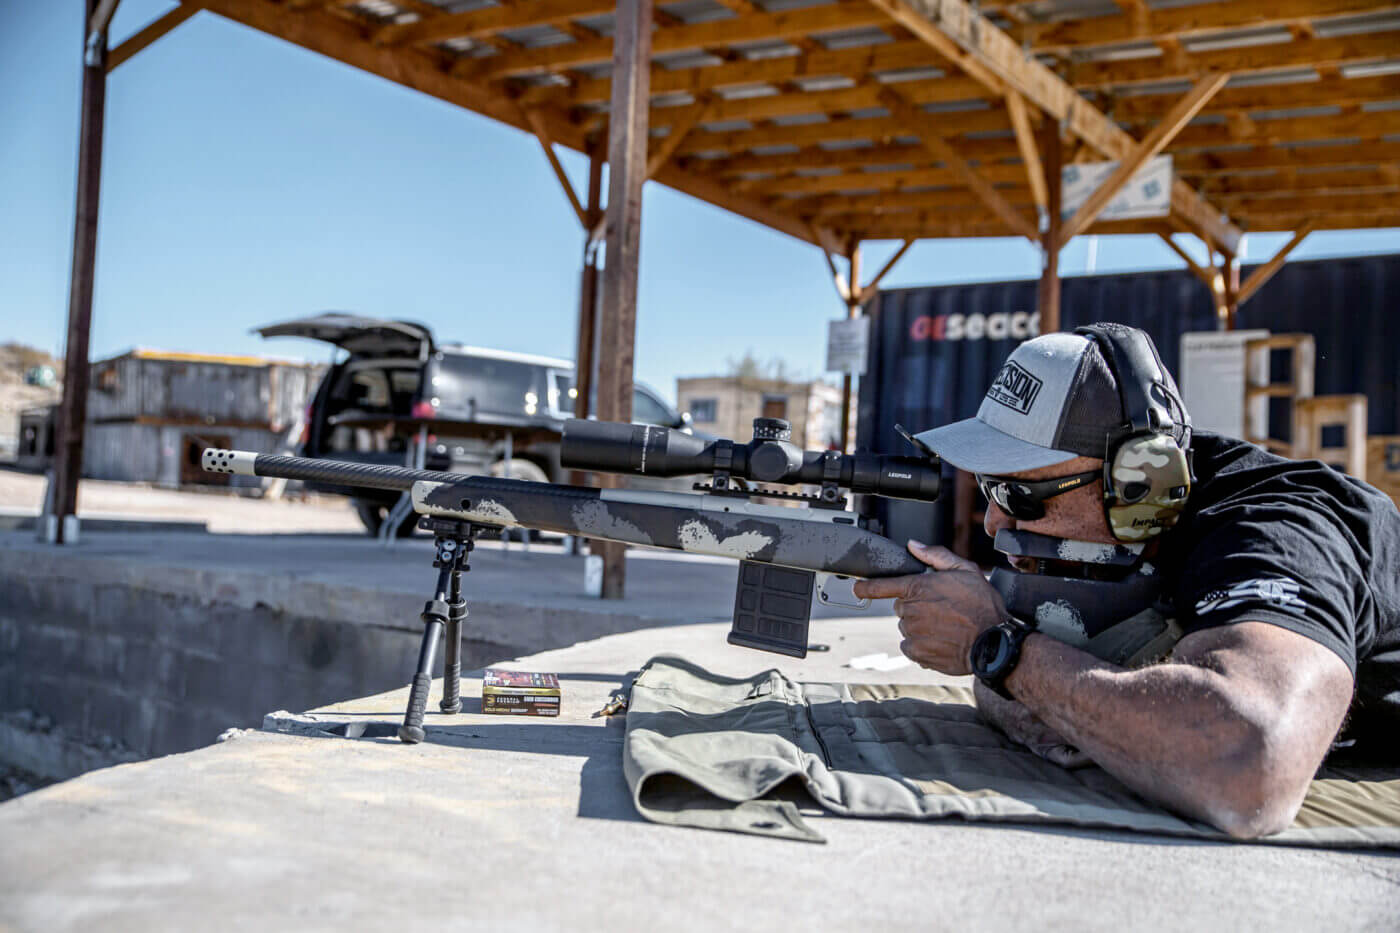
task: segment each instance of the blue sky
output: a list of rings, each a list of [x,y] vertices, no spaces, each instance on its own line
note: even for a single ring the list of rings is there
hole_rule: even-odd
[[[572,357],[582,232],[533,137],[203,12],[110,75],[92,350],[97,359],[136,346],[319,359],[326,355],[314,345],[296,341],[265,342],[248,332],[259,324],[330,308],[422,320],[443,339],[513,350]],[[825,321],[843,314],[819,250],[657,185],[645,188],[636,375],[673,398],[675,376],[714,373],[748,350],[816,377],[824,362]],[[67,313],[79,105],[81,0],[38,3],[0,2],[0,192],[0,336],[60,351]],[[1027,242],[1009,239],[926,242],[916,245],[884,282],[888,287],[1035,276],[1040,262]],[[1095,263],[1100,272],[1181,265],[1155,237],[1100,238]],[[1296,254],[1300,258],[1400,249],[1400,233],[1316,233]],[[123,0],[113,25],[114,45],[175,4],[154,0]],[[1066,275],[1084,271],[1090,242],[1081,236],[1062,255]],[[1285,236],[1248,237],[1248,260],[1262,261]],[[878,242],[866,247],[867,278],[899,244]],[[582,157],[564,151],[562,160],[581,190],[587,171]]]

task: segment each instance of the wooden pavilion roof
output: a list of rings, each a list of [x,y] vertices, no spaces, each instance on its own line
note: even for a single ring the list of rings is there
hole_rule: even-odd
[[[863,239],[1036,235],[1047,197],[1036,130],[1046,119],[1060,121],[1067,161],[1138,160],[1156,150],[1172,154],[1176,173],[1171,218],[1090,223],[1073,233],[1196,233],[1232,252],[1240,232],[1400,226],[1400,3],[1355,0],[1043,0],[985,3],[976,11],[963,0],[679,0],[656,5],[652,53],[649,174],[664,184],[825,248]],[[201,8],[538,135],[542,142],[588,152],[606,138],[614,0],[192,0],[112,52],[111,68]]]

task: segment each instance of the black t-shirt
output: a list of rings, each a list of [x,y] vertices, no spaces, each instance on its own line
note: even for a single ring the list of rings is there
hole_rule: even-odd
[[[1157,560],[1183,629],[1188,633],[1242,621],[1270,622],[1311,638],[1336,653],[1352,671],[1356,686],[1345,735],[1384,757],[1400,754],[1400,512],[1385,494],[1320,462],[1287,460],[1244,441],[1199,431],[1191,440],[1196,484],[1180,523],[1163,540]]]

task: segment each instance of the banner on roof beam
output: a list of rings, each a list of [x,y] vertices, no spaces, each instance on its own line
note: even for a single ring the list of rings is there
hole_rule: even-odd
[[[1171,191],[1173,176],[1172,159],[1171,155],[1160,155],[1148,161],[1143,167],[1109,202],[1097,219],[1103,221],[1135,219],[1167,216],[1170,212]],[[1062,217],[1068,219],[1118,167],[1118,161],[1092,163],[1077,163],[1065,165],[1062,170]]]

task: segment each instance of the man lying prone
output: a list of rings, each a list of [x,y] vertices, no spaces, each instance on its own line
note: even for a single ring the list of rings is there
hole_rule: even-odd
[[[1177,388],[1146,333],[1119,325],[1103,324],[1026,341],[1011,354],[974,417],[918,436],[954,467],[974,473],[989,502],[984,527],[1011,561],[988,581],[973,563],[940,548],[909,542],[910,552],[938,572],[857,583],[859,597],[894,598],[904,654],[925,667],[951,675],[975,673],[978,710],[1011,737],[1060,765],[1094,762],[1143,795],[1242,839],[1278,832],[1291,824],[1318,766],[1329,753],[1374,762],[1400,760],[1400,512],[1377,490],[1316,461],[1289,461],[1242,441],[1192,429]]]

